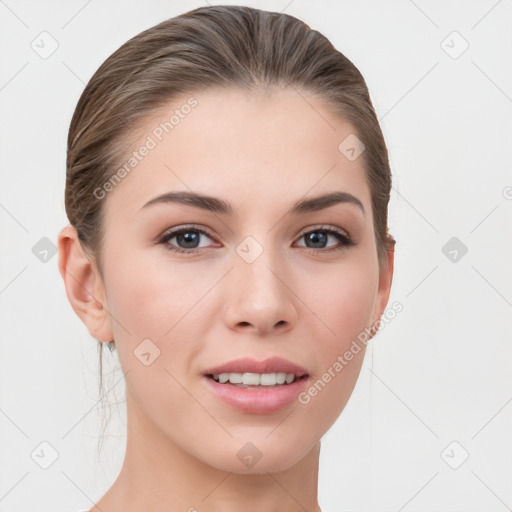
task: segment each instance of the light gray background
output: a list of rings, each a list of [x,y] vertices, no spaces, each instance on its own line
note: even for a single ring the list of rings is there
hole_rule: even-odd
[[[324,34],[358,66],[367,81],[387,141],[394,178],[389,224],[397,242],[395,278],[390,302],[399,301],[405,309],[372,340],[354,392],[341,417],[323,438],[318,499],[324,511],[503,511],[512,508],[512,419],[511,326],[512,108],[512,3],[506,0],[456,1],[282,1],[230,2],[293,14]],[[43,262],[33,252],[43,236],[56,244],[58,231],[68,222],[64,211],[65,149],[69,121],[81,91],[98,66],[127,39],[158,22],[207,3],[199,1],[28,1],[0,0],[0,109],[1,178],[0,201],[1,250],[0,283],[1,346],[0,365],[0,511],[73,511],[90,506],[109,488],[121,467],[124,446],[123,383],[113,357],[107,399],[120,401],[120,420],[114,413],[100,464],[96,459],[96,444],[103,410],[98,405],[98,365],[96,344],[69,305],[54,255]],[[58,49],[45,60],[30,45],[45,30],[58,42]],[[441,249],[454,236],[469,249],[463,257],[461,252],[445,255]],[[39,443],[48,442],[59,456],[47,470],[39,465],[51,462],[52,449]]]

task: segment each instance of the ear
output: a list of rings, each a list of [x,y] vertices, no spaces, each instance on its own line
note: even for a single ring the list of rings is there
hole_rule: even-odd
[[[386,308],[389,299],[394,269],[394,250],[396,242],[394,238],[390,235],[387,235],[387,247],[386,260],[380,265],[379,274],[379,281],[376,304],[372,321],[372,331],[377,332],[380,319]]]
[[[109,316],[104,284],[94,262],[91,262],[84,252],[80,243],[76,229],[69,224],[58,235],[58,260],[59,270],[64,282],[68,299],[75,312],[86,326],[90,334],[98,340],[108,342],[113,340],[113,333]]]

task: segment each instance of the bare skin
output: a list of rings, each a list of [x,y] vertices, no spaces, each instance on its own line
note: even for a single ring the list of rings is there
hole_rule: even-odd
[[[351,162],[337,148],[354,129],[315,97],[284,88],[266,96],[248,96],[235,91],[211,91],[194,96],[199,104],[104,198],[106,235],[102,250],[103,280],[93,258],[82,251],[73,226],[64,227],[59,236],[59,264],[70,303],[93,337],[104,342],[114,339],[126,380],[128,432],[125,460],[117,480],[92,510],[96,512],[175,511],[319,511],[317,491],[320,439],[342,412],[354,388],[365,353],[364,348],[307,404],[297,401],[273,414],[246,414],[224,403],[205,386],[203,370],[242,357],[265,358],[278,355],[306,368],[314,384],[360,334],[379,320],[388,302],[393,272],[393,252],[380,266],[378,262],[370,194],[361,157]],[[150,199],[170,191],[191,191],[224,199],[236,212],[231,216],[177,203],[159,203],[143,208]],[[365,211],[352,202],[341,202],[317,211],[286,215],[294,202],[339,190],[358,198]],[[178,236],[157,244],[163,233],[191,225],[205,230],[195,253],[177,254],[169,248],[187,249]],[[324,248],[306,245],[306,235],[321,228],[338,230],[352,239],[355,245],[346,245],[330,232]],[[139,147],[155,127],[190,96],[184,95],[141,126]],[[235,250],[250,235],[264,250],[252,263],[245,261]],[[161,352],[151,365],[145,366],[133,353],[146,338]],[[246,467],[236,455],[250,441],[263,455],[253,467]]]

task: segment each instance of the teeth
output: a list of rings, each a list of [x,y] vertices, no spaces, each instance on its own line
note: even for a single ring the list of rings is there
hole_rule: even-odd
[[[276,373],[268,373],[264,374],[252,373],[228,373],[214,374],[213,376],[214,380],[223,383],[229,382],[232,384],[240,384],[254,386],[260,385],[265,386],[272,386],[292,383],[297,377],[293,374],[287,374],[283,372],[278,372]]]

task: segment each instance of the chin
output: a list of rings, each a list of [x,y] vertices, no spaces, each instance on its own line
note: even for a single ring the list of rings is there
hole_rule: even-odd
[[[208,457],[203,457],[203,462],[222,471],[238,474],[258,474],[275,473],[285,471],[297,464],[311,449],[307,441],[303,439],[303,446],[296,440],[290,438],[286,444],[278,435],[272,440],[268,435],[268,429],[262,430],[260,434],[242,438],[236,437],[223,445],[217,444],[215,453],[210,453]]]

